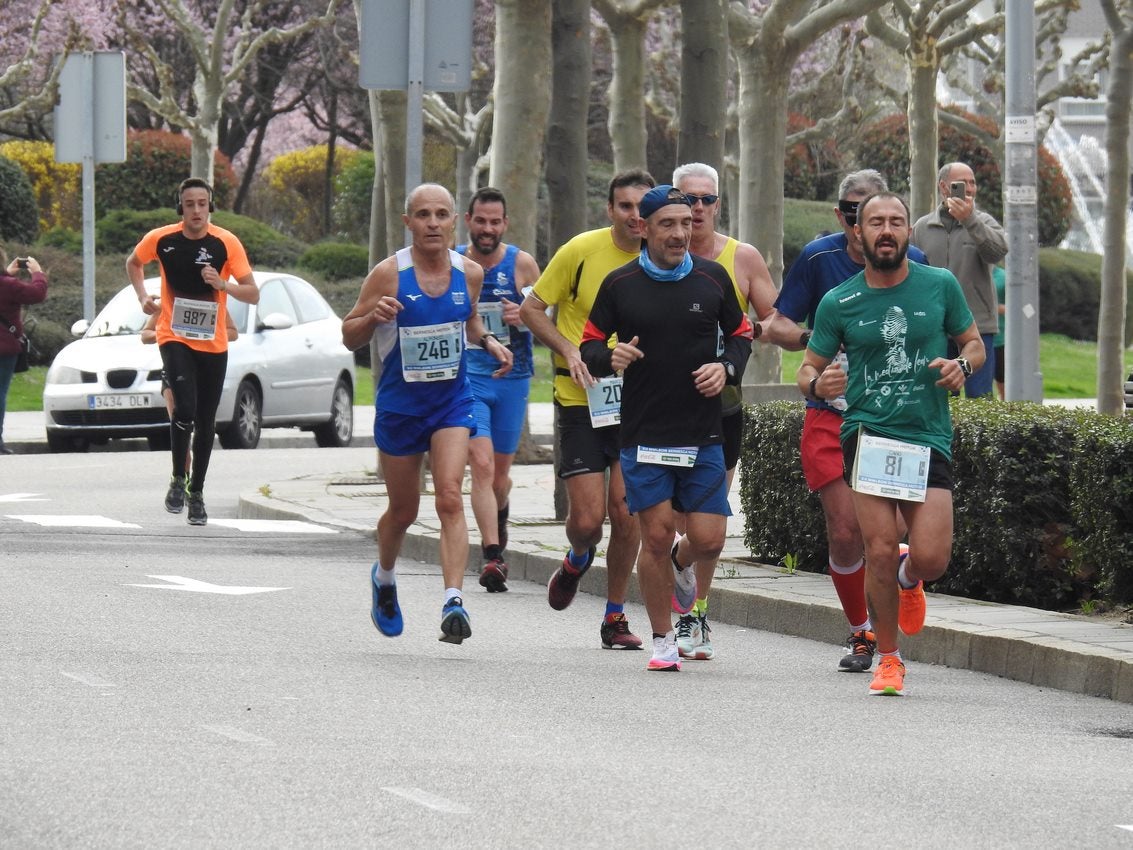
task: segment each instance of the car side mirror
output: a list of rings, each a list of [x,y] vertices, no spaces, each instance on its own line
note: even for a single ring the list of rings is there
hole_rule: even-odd
[[[259,323],[258,330],[268,329],[273,330],[281,330],[290,328],[294,326],[295,322],[293,318],[280,312],[277,312],[266,315]]]
[[[73,323],[70,329],[71,334],[76,338],[80,338],[86,333],[90,326],[90,322],[86,318],[80,319]]]

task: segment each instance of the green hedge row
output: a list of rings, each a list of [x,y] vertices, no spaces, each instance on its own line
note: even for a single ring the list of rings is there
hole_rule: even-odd
[[[1023,402],[1010,404],[959,399],[951,402],[955,435],[953,447],[955,531],[951,563],[945,576],[929,589],[970,598],[1056,610],[1077,607],[1082,600],[1093,599],[1113,604],[1133,601],[1133,423],[1088,412]],[[798,445],[805,410],[801,400],[748,406],[741,462],[741,502],[745,517],[745,543],[755,560],[777,564],[788,554],[796,556],[799,569],[822,573],[826,567],[826,533],[819,497],[808,492],[801,470]]]

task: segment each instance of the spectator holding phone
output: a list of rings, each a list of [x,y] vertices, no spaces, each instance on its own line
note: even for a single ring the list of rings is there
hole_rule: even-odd
[[[1008,249],[1004,228],[989,214],[976,208],[977,185],[973,170],[965,163],[954,162],[943,165],[937,177],[942,201],[940,206],[917,221],[912,228],[912,243],[923,250],[931,265],[949,269],[959,281],[969,308],[973,314],[986,352],[985,364],[966,379],[965,391],[969,399],[992,395],[996,366],[994,340],[999,328],[998,322],[999,310],[992,274],[992,268],[1006,256]],[[948,358],[956,358],[957,352],[950,342]]]
[[[22,310],[24,306],[44,302],[47,294],[47,277],[34,257],[16,258],[9,263],[6,253],[0,248],[0,265],[5,269],[0,276],[0,454],[12,454],[11,450],[6,447],[3,440],[3,428],[6,409],[6,398],[22,347],[23,331]],[[31,280],[24,280],[25,275]]]

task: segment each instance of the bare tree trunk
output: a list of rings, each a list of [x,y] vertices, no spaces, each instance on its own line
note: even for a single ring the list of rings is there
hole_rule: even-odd
[[[644,50],[645,21],[629,16],[618,16],[615,23],[609,21],[614,55],[608,114],[608,130],[613,151],[615,172],[631,168],[644,168],[647,162],[646,154]]]
[[[704,162],[723,172],[727,104],[726,100],[729,50],[726,0],[681,0],[682,43],[680,101],[680,125],[677,154],[678,163]]]
[[[936,202],[937,166],[939,130],[936,94],[938,68],[936,64],[928,65],[926,59],[911,54],[908,61],[908,71],[909,93],[907,115],[910,144],[910,192],[909,203],[913,222],[931,211]]]
[[[368,99],[371,117],[372,137],[374,141],[374,181],[371,200],[371,221],[369,239],[369,260],[371,268],[384,258],[386,249],[388,245],[386,199],[384,172],[382,161],[385,132],[381,122],[380,100],[376,91],[371,90],[368,94]]]
[[[406,196],[405,190],[406,118],[407,94],[403,91],[380,91],[378,95],[382,128],[380,161],[385,189],[387,247],[383,256],[395,253],[405,242],[405,230],[402,218]]]
[[[1106,139],[1107,163],[1101,287],[1098,328],[1097,404],[1098,412],[1114,416],[1123,415],[1124,347],[1126,301],[1126,233],[1130,191],[1130,125],[1133,102],[1133,21],[1126,19],[1124,28],[1114,27],[1109,60],[1110,79],[1106,105]],[[1118,15],[1115,11],[1110,19],[1111,26]]]
[[[554,201],[549,207],[549,254],[587,227],[587,125],[589,100],[591,56],[590,33],[590,0],[555,0],[553,4],[552,31],[552,97],[547,133],[545,178],[550,196]]]
[[[326,162],[324,175],[323,219],[321,236],[325,238],[333,234],[333,205],[335,194],[334,187],[336,151],[336,145],[338,133],[337,118],[337,92],[332,91],[327,109],[327,119],[330,130],[328,136]]]
[[[541,156],[550,106],[551,10],[546,0],[496,0],[496,75],[494,89],[495,111],[490,162],[490,182],[506,194],[509,210],[509,241],[532,253],[535,249],[538,189],[542,170]]]

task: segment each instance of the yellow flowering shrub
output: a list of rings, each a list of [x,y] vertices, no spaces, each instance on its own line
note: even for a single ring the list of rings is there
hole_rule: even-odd
[[[328,149],[326,143],[278,155],[263,170],[263,181],[270,199],[272,225],[304,241],[316,242],[331,230],[325,219],[326,202],[326,161]],[[357,150],[339,147],[335,151],[335,174],[356,160],[361,153]]]
[[[55,162],[53,143],[43,141],[17,141],[0,143],[0,155],[14,161],[23,169],[32,185],[40,217],[40,231],[45,232],[55,227],[79,229],[82,221],[81,196],[81,168],[79,164]]]

